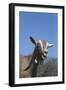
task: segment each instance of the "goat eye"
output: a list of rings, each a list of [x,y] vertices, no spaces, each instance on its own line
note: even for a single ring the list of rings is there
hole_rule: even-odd
[[[47,54],[48,52],[49,51],[45,51],[43,52]]]

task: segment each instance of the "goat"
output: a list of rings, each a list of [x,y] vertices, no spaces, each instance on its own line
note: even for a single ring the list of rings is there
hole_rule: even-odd
[[[35,40],[34,38],[30,37],[30,39],[35,46],[35,48],[32,55],[28,56],[24,56],[20,57],[20,60],[19,65],[20,63],[19,68],[19,73],[20,77],[19,75],[20,78],[25,77],[36,77],[37,72],[37,68],[40,61],[41,62],[47,58],[48,51],[48,47],[49,48],[53,46],[53,44],[49,44],[47,41],[41,40]]]

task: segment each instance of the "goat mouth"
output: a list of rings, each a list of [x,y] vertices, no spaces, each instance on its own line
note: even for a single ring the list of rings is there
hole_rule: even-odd
[[[39,64],[43,64],[46,59],[47,59],[47,55],[43,54],[45,55],[42,55],[39,62],[41,63]]]
[[[46,56],[42,55],[40,59],[40,60],[41,65],[46,58]]]
[[[47,53],[43,53],[42,58],[45,59],[47,58]]]

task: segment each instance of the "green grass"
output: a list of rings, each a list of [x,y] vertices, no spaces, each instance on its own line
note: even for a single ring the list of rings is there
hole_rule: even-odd
[[[39,64],[38,66],[37,73],[37,77],[44,77],[53,76],[57,76],[58,74],[58,62],[56,58],[49,58],[42,63],[44,64]]]

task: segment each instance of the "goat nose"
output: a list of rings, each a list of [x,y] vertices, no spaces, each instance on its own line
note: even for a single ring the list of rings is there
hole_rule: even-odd
[[[44,52],[44,58],[47,58],[48,50],[49,49],[45,49]]]
[[[44,53],[44,58],[47,58],[47,54]]]

